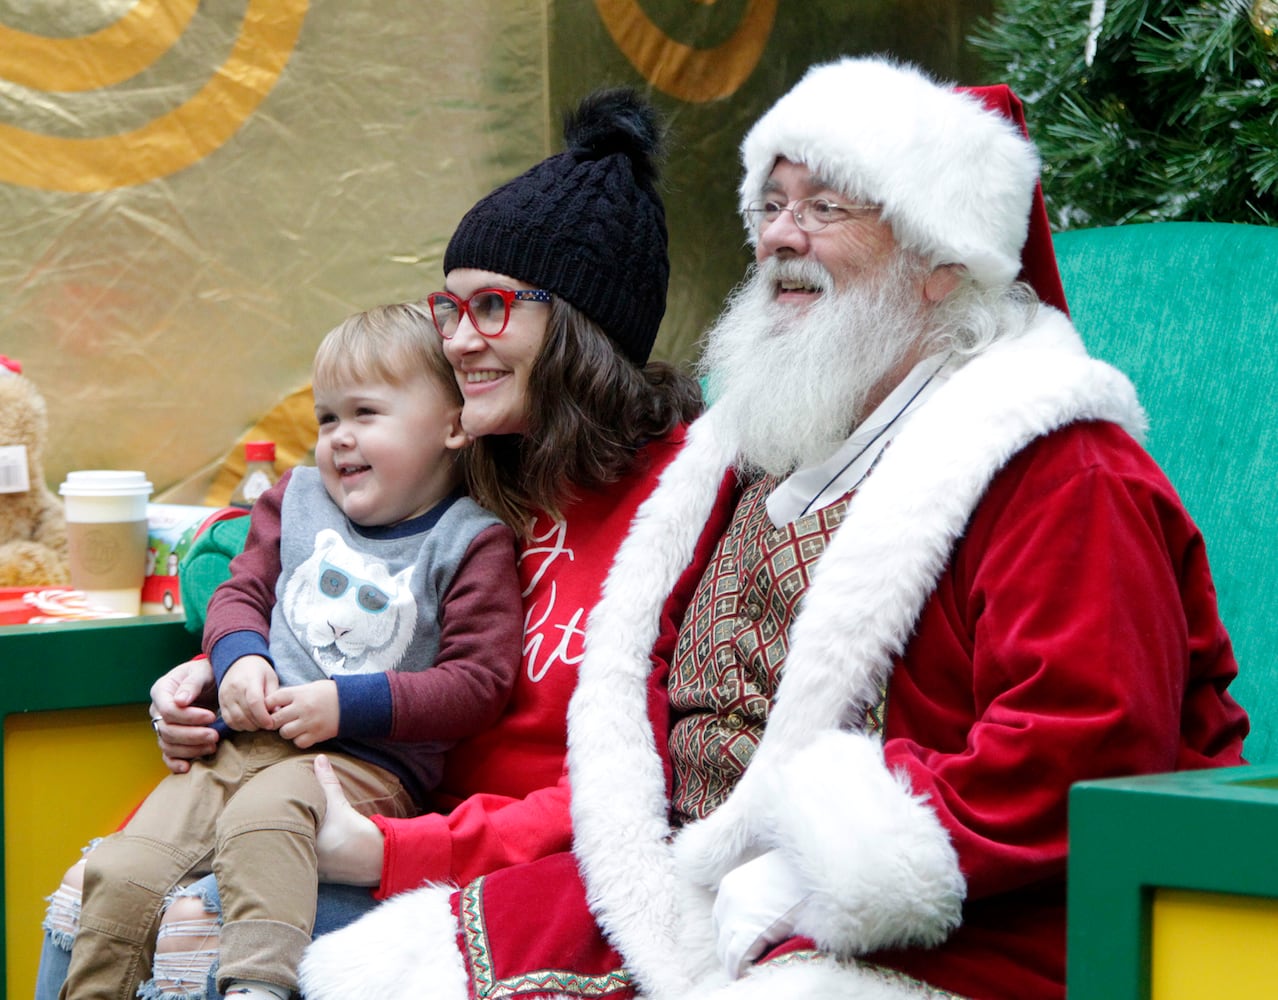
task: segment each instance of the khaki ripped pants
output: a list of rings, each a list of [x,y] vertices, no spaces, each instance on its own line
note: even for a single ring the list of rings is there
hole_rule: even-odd
[[[182,882],[215,872],[223,905],[218,981],[252,979],[296,989],[296,967],[311,935],[317,894],[316,833],[325,816],[325,797],[311,767],[318,750],[301,751],[272,731],[225,736],[214,757],[194,762],[188,774],[166,776],[122,829],[102,841],[87,857],[80,924],[62,997],[78,1000],[133,1000],[140,982],[148,977],[159,922],[168,897]],[[327,754],[348,798],[361,813],[403,817],[416,811],[396,776],[382,768],[347,755]]]

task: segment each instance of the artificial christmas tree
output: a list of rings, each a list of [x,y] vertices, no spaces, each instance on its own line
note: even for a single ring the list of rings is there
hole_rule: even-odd
[[[1000,0],[991,19],[979,25],[970,41],[986,63],[988,82],[1006,82],[1025,100],[1031,132],[1043,155],[1043,189],[1054,229],[1154,221],[1224,221],[1278,225],[1278,0]]]

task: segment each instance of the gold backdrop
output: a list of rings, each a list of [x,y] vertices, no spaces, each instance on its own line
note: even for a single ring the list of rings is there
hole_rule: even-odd
[[[200,500],[233,447],[283,401],[292,420],[317,340],[347,313],[381,302],[415,298],[439,286],[442,251],[457,219],[482,193],[558,147],[561,110],[596,85],[629,83],[650,92],[673,122],[666,186],[672,237],[673,293],[655,356],[686,361],[748,258],[735,212],[736,147],[749,124],[814,61],[854,52],[891,51],[954,78],[978,83],[961,39],[979,4],[953,0],[347,0],[0,0],[0,352],[18,358],[48,399],[51,426],[45,477],[55,487],[70,468],[142,468],[170,499]],[[304,419],[281,436],[307,434]]]

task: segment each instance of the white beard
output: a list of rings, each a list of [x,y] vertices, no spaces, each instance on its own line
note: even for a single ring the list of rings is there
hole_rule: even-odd
[[[700,370],[708,377],[711,401],[735,435],[739,448],[738,467],[745,471],[760,470],[779,477],[828,458],[868,414],[871,399],[892,388],[885,380],[906,374],[897,370],[921,339],[923,318],[916,266],[904,258],[876,279],[836,292],[830,274],[815,261],[768,259],[756,266],[730,297],[725,311],[709,332]],[[782,277],[823,289],[821,295],[803,311],[774,301],[776,282]]]

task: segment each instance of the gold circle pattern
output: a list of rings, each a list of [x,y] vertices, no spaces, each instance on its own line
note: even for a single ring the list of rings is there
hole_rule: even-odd
[[[0,181],[43,190],[85,193],[135,185],[166,176],[188,167],[224,144],[259,106],[277,82],[297,42],[309,0],[249,0],[240,32],[225,62],[212,71],[210,80],[185,103],[130,133],[90,138],[66,138],[43,135],[0,123]],[[140,15],[136,6],[119,24]],[[84,39],[100,38],[114,26]],[[140,0],[139,7],[149,5],[149,0]]]
[[[735,31],[726,41],[712,48],[700,49],[673,40],[648,17],[636,0],[595,0],[597,11],[618,48],[647,81],[663,93],[689,103],[703,103],[731,96],[746,80],[758,64],[774,23],[778,0],[750,0]]]
[[[185,30],[199,5],[199,0],[139,0],[128,13],[107,27],[80,38],[53,38],[17,31],[0,24],[0,78],[43,92],[79,92],[110,86],[137,75],[170,49]]]

